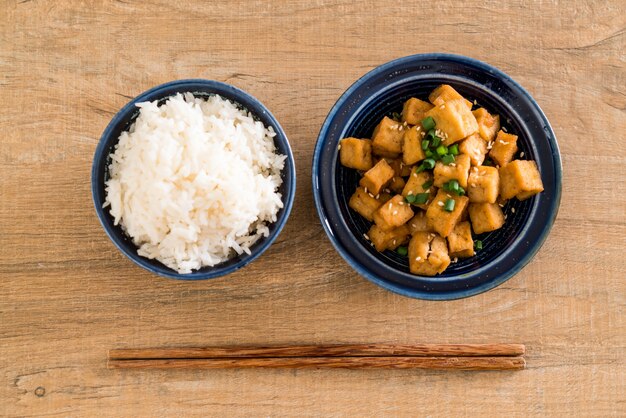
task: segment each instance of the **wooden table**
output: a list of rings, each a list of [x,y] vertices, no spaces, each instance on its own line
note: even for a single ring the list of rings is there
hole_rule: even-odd
[[[622,1],[476,1],[397,2],[300,0],[290,2],[165,0],[98,2],[2,1],[0,20],[0,414],[10,416],[277,416],[281,415],[390,416],[626,416],[625,317],[626,177],[625,139],[626,125],[626,4]],[[554,230],[535,259],[520,273],[493,291],[468,299],[441,303],[407,299],[378,288],[354,273],[332,248],[320,225],[313,204],[310,176],[312,152],[318,131],[331,105],[353,81],[379,64],[404,55],[433,51],[460,53],[489,62],[511,75],[533,94],[553,124],[562,152],[564,171],[563,198]],[[265,255],[243,270],[224,279],[191,283],[158,278],[133,265],[116,250],[97,221],[90,196],[90,169],[97,140],[113,114],[132,97],[161,82],[195,76],[233,83],[261,99],[285,126],[294,150],[298,174],[296,205],[284,231]],[[106,368],[106,350],[116,347],[347,342],[518,342],[527,344],[528,370],[517,372],[352,371],[331,370],[113,371]]]

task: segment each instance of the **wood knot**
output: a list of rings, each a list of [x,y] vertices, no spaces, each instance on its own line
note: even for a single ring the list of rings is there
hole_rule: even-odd
[[[45,388],[40,386],[36,388],[34,392],[37,397],[43,397],[45,394]]]

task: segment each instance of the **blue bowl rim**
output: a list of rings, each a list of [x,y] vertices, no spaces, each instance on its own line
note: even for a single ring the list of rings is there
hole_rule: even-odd
[[[141,93],[132,99],[115,114],[103,132],[96,147],[93,160],[91,174],[91,183],[92,199],[99,221],[108,237],[119,250],[123,254],[135,264],[156,275],[167,278],[187,281],[211,279],[227,275],[246,266],[264,253],[278,237],[289,217],[294,203],[296,186],[296,174],[294,158],[288,138],[282,127],[276,118],[262,102],[250,94],[232,85],[215,80],[203,79],[181,79],[160,84]],[[121,244],[116,236],[110,231],[105,222],[105,216],[109,216],[103,208],[99,207],[98,198],[101,197],[96,180],[99,166],[98,161],[102,158],[106,158],[105,139],[110,136],[117,125],[126,115],[136,111],[136,103],[148,100],[159,99],[170,96],[157,97],[159,92],[167,89],[201,85],[206,88],[208,93],[214,92],[221,95],[225,90],[234,96],[243,96],[260,108],[262,113],[269,119],[278,139],[284,143],[284,147],[287,154],[286,163],[283,169],[291,173],[291,183],[283,200],[284,205],[282,214],[273,225],[274,229],[269,236],[257,243],[250,255],[246,255],[237,263],[224,267],[217,266],[206,271],[198,270],[188,274],[180,274],[164,265],[160,269],[148,263],[146,258],[135,253],[129,254]],[[258,113],[249,109],[254,116]],[[228,99],[237,103],[236,99]]]
[[[495,288],[515,275],[530,262],[542,246],[550,232],[558,213],[562,192],[562,164],[559,147],[553,129],[543,111],[531,95],[517,82],[505,73],[497,68],[479,60],[458,54],[438,53],[426,53],[406,56],[389,61],[369,71],[352,84],[339,98],[329,112],[320,130],[314,150],[312,165],[312,183],[315,206],[323,228],[335,249],[348,264],[359,274],[371,282],[387,290],[406,297],[428,300],[441,301],[459,299],[476,295]],[[457,62],[461,64],[473,66],[483,71],[491,73],[505,80],[519,90],[528,100],[539,114],[548,130],[550,145],[555,151],[553,155],[556,189],[550,212],[551,216],[547,221],[540,235],[528,252],[520,259],[515,267],[486,282],[481,285],[469,288],[436,293],[415,289],[386,280],[372,273],[361,265],[341,244],[335,236],[325,214],[318,184],[320,156],[332,121],[340,108],[361,85],[377,75],[388,71],[396,66],[412,61],[421,60],[439,60]]]

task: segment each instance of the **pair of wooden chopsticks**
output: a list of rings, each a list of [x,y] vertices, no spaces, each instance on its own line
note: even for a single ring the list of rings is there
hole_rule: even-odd
[[[525,346],[520,344],[428,344],[408,345],[386,344],[353,344],[349,345],[311,345],[248,347],[149,348],[141,349],[113,349],[109,351],[108,367],[114,369],[145,369],[149,368],[172,369],[190,368],[201,369],[249,368],[290,368],[295,369],[318,368],[371,369],[404,369],[417,368],[421,369],[488,370],[519,370],[525,368]]]

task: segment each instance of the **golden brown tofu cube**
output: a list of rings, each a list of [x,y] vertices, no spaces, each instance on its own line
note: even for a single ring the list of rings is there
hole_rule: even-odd
[[[463,212],[469,201],[468,197],[462,196],[457,196],[452,193],[448,193],[443,190],[439,190],[436,196],[428,207],[426,213],[429,226],[443,237],[447,237],[456,225],[459,222]],[[449,212],[445,208],[446,203],[450,198],[455,202],[453,210]]]
[[[415,234],[417,232],[434,232],[430,227],[427,220],[426,216],[426,212],[420,209],[413,218],[407,222],[407,226],[411,234]]]
[[[520,200],[524,200],[544,190],[540,174],[535,161],[529,160],[515,160],[504,166],[499,169],[500,181],[500,194],[503,199],[509,199],[515,196]]]
[[[401,158],[395,159],[388,159],[386,158],[387,163],[394,169],[395,175],[395,176],[404,177],[410,175],[412,167],[411,166],[404,163]]]
[[[493,141],[497,133],[500,129],[500,119],[499,115],[491,115],[485,108],[480,108],[472,112],[476,119],[478,124],[478,132],[484,141],[488,142]]]
[[[410,195],[416,196],[422,193],[429,193],[429,199],[423,204],[417,204],[418,207],[425,209],[436,194],[436,187],[432,186],[433,178],[431,174],[425,170],[419,173],[413,172],[409,177],[402,191],[402,194],[405,198]],[[430,183],[428,187],[424,188],[423,185]]]
[[[429,96],[429,100],[433,105],[438,106],[443,104],[452,100],[461,100],[470,111],[472,107],[472,102],[466,99],[452,87],[449,85],[443,84],[434,89]]]
[[[498,165],[503,166],[511,162],[518,149],[517,142],[518,136],[506,133],[501,130],[498,133],[496,138],[489,153],[489,155]]]
[[[505,221],[504,215],[499,205],[494,203],[471,203],[469,206],[469,214],[473,231],[477,234],[493,231],[501,228]]]
[[[412,125],[420,125],[421,121],[425,118],[425,113],[434,107],[429,103],[416,98],[410,98],[404,103],[402,113],[402,120]]]
[[[402,148],[402,157],[404,164],[412,165],[426,158],[424,152],[421,146],[422,136],[421,137],[422,128],[419,126],[415,126],[405,131]]]
[[[475,254],[474,249],[474,245],[471,233],[471,227],[469,222],[465,221],[457,224],[451,233],[447,238],[450,256],[452,257],[465,258],[471,257]]]
[[[401,193],[403,189],[405,186],[405,182],[403,178],[399,176],[394,176],[388,186],[389,189],[393,192],[397,193]]]
[[[365,191],[363,187],[359,187],[351,197],[349,201],[349,207],[354,210],[369,221],[373,221],[373,213],[384,203],[377,199],[376,199],[374,195],[370,193]]]
[[[460,153],[468,155],[472,166],[481,166],[484,161],[487,151],[487,144],[476,132],[462,141],[459,145],[459,149]]]
[[[341,164],[347,167],[362,171],[366,171],[373,167],[371,141],[367,139],[345,138],[340,141],[340,160]]]
[[[383,230],[374,223],[367,234],[367,235],[377,251],[382,252],[386,250],[393,250],[409,241],[410,235],[409,228],[405,225],[386,231]]]
[[[409,204],[407,203],[402,195],[396,195],[374,212],[373,217],[374,222],[384,231],[388,231],[406,223],[413,217],[414,213]]]
[[[369,192],[375,195],[379,194],[384,187],[391,182],[395,174],[393,168],[382,158],[376,165],[369,170],[365,172],[359,183],[359,185],[365,188],[367,192]]]
[[[402,141],[404,133],[403,126],[399,123],[390,118],[385,116],[373,131],[372,142],[372,149],[374,154],[390,158],[395,158],[399,156],[402,151]]]
[[[444,145],[449,145],[469,136],[478,131],[478,126],[474,116],[461,99],[448,101],[441,105],[435,107],[426,113],[426,117],[430,116],[435,120],[436,128],[442,132],[444,137],[443,142]]]
[[[447,165],[440,161],[437,162],[434,168],[434,183],[436,187],[443,187],[443,185],[453,179],[456,179],[463,188],[467,188],[467,181],[471,163],[468,155],[464,154],[459,154],[455,159],[454,163]]]
[[[411,273],[426,276],[433,276],[444,271],[450,265],[450,259],[445,239],[435,233],[423,232],[416,232],[410,240],[408,249],[409,267]]]
[[[467,194],[471,203],[496,203],[499,192],[499,172],[495,167],[485,166],[481,166],[479,167],[472,167],[469,174]]]

